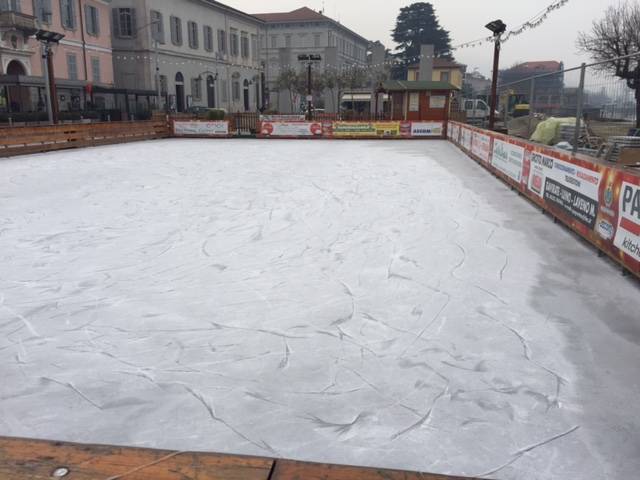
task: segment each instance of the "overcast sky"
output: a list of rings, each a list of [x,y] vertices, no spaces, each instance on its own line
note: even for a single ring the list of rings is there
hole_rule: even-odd
[[[551,13],[546,22],[535,30],[528,31],[506,43],[503,48],[501,67],[510,66],[519,61],[552,60],[563,61],[567,67],[579,65],[583,61],[588,61],[588,57],[579,54],[575,44],[578,32],[589,29],[593,20],[601,17],[607,6],[617,4],[620,0],[570,0],[567,5]],[[325,6],[325,14],[337,20],[370,40],[379,40],[389,47],[395,47],[391,39],[391,33],[400,8],[415,2],[398,0],[323,0],[271,0],[267,2],[260,0],[221,0],[229,5],[249,13],[288,11],[304,6],[317,10]],[[490,21],[500,17],[510,28],[520,25],[547,7],[554,0],[432,0],[441,25],[451,32],[452,41],[454,45],[484,37],[489,33],[483,26]],[[492,46],[485,45],[481,47],[456,50],[455,59],[469,66],[469,71],[477,68],[487,76],[491,70]]]

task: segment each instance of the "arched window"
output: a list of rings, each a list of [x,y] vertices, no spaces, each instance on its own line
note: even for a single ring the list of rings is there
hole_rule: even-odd
[[[177,72],[179,73],[176,73],[175,80],[176,84],[184,84],[184,77],[182,73],[181,72]]]

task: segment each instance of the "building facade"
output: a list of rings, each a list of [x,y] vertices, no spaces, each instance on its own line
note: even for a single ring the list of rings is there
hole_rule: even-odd
[[[454,86],[458,89],[461,89],[464,81],[466,66],[458,63],[454,61],[442,58],[433,58],[427,61],[431,61],[431,78],[425,78],[425,72],[424,65],[418,64],[408,66],[408,81],[424,81],[445,82]]]
[[[299,55],[319,55],[321,60],[313,65],[314,75],[321,75],[328,71],[343,72],[350,67],[362,67],[367,65],[370,42],[345,26],[319,12],[305,7],[289,12],[258,14],[253,15],[265,23],[259,39],[261,54],[265,64],[265,75],[268,91],[268,108],[284,112],[299,111],[305,102],[305,95],[298,92],[293,93],[283,87],[279,79],[283,72],[292,70],[298,72],[303,71],[308,65],[298,60]],[[316,106],[324,108],[328,111],[338,111],[341,94],[337,88],[325,88],[314,102]]]
[[[46,110],[45,80],[43,74],[42,46],[33,37],[37,30],[48,30],[64,34],[62,41],[53,48],[54,68],[60,111],[71,111],[98,107],[108,108],[109,96],[94,94],[93,87],[110,88],[114,84],[109,15],[109,2],[105,0],[0,0],[0,63],[2,70],[0,74],[0,110],[11,113],[41,112]]]
[[[518,97],[530,103],[531,87],[530,78],[539,75],[546,75],[535,80],[533,104],[537,113],[559,114],[562,108],[564,85],[563,63],[556,61],[534,61],[521,63],[499,73],[499,85],[506,85],[503,90],[507,90],[510,95]]]
[[[201,0],[112,0],[111,5],[115,75],[118,88],[141,92],[157,91],[159,81],[162,107],[181,112],[196,107],[223,108],[231,112],[254,111],[262,107],[262,94],[264,82],[258,42],[263,26],[263,21],[215,1]]]

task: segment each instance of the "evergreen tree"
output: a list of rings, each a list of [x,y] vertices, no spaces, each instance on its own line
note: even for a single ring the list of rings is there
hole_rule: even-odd
[[[441,27],[432,4],[427,2],[417,2],[401,9],[397,19],[396,26],[393,32],[393,39],[398,45],[396,49],[396,57],[402,60],[407,61],[419,56],[422,45],[433,45],[437,57],[452,59],[450,36],[448,31]]]

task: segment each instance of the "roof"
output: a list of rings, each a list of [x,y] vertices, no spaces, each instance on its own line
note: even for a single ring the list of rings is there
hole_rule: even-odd
[[[448,59],[442,58],[435,58],[433,62],[433,68],[459,68],[463,69],[466,68],[466,65]],[[409,69],[416,69],[420,67],[420,63],[416,63],[408,66]]]
[[[328,21],[332,20],[328,17],[307,7],[301,7],[301,8],[288,12],[264,13],[254,14],[252,15],[266,22],[293,22],[316,21]]]
[[[284,23],[307,22],[329,22],[338,27],[350,33],[362,41],[369,43],[368,40],[347,27],[327,16],[308,7],[302,7],[289,12],[260,13],[251,15],[267,23]]]
[[[535,61],[531,62],[526,62],[519,64],[507,69],[507,71],[516,72],[525,72],[534,74],[537,73],[553,72],[557,71],[562,70],[562,63],[557,61]]]
[[[383,88],[388,91],[413,91],[436,90],[459,90],[459,88],[447,82],[437,81],[415,81],[393,80],[383,82]]]

